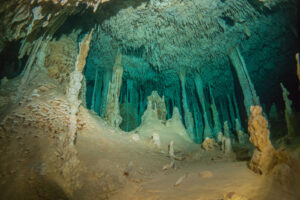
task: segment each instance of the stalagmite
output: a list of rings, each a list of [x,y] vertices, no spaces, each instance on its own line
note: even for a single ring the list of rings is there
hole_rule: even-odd
[[[283,163],[290,164],[290,159],[288,155],[284,150],[280,149],[276,151],[272,145],[269,136],[270,133],[268,129],[268,122],[262,114],[262,108],[259,106],[251,106],[250,111],[251,111],[251,115],[248,122],[248,130],[250,134],[250,141],[255,147],[255,149],[249,164],[250,169],[257,173],[262,174],[266,174],[270,172],[277,164]]]
[[[292,102],[288,97],[289,93],[290,94],[287,89],[286,89],[282,83],[280,83],[282,90],[283,93],[282,94],[285,105],[285,116],[288,133],[288,136],[291,137],[291,136],[295,136],[294,122],[294,118],[292,110]]]
[[[214,136],[217,137],[218,133],[223,131],[222,130],[221,123],[219,118],[219,114],[217,110],[216,103],[215,105],[215,100],[213,94],[211,90],[211,88],[209,85],[209,90],[211,98],[212,103],[211,104],[211,108],[213,116],[214,128]]]
[[[250,116],[250,106],[255,105],[259,105],[259,98],[256,94],[256,92],[252,83],[249,75],[247,70],[245,62],[241,54],[238,46],[235,46],[235,47],[229,50],[228,54],[232,64],[237,74],[239,81],[244,97],[244,103],[247,114]]]
[[[186,80],[186,71],[182,70],[181,70],[178,74],[180,80],[182,92],[182,101],[184,113],[184,119],[187,131],[192,140],[194,140],[195,139],[193,131],[194,127],[194,121],[192,115],[192,114],[189,110],[187,99],[185,84]]]
[[[165,121],[166,119],[166,109],[165,104],[164,97],[161,98],[156,91],[153,91],[151,95],[152,96],[148,96],[147,108],[144,113],[142,117],[142,121],[141,124],[144,125],[147,123],[151,123],[151,121],[155,121],[160,120]]]
[[[120,116],[119,99],[121,87],[122,82],[123,68],[121,64],[122,56],[119,52],[116,57],[115,62],[113,69],[113,72],[112,79],[109,83],[108,93],[106,102],[107,102],[105,114],[105,118],[108,123],[114,128],[118,128],[122,121],[122,117]]]
[[[174,107],[173,110],[172,119],[171,117],[168,121],[167,119],[166,126],[168,127],[172,127],[177,130],[177,131],[179,134],[180,135],[185,139],[190,142],[191,142],[191,138],[189,137],[183,124],[182,125],[181,117],[179,111],[177,107]]]
[[[230,130],[228,124],[228,123],[226,120],[224,123],[224,135],[222,139],[222,151],[226,154],[230,154],[232,152],[232,148],[230,134]]]
[[[77,59],[74,71],[70,75],[70,80],[69,85],[67,89],[66,96],[70,104],[70,120],[68,129],[69,129],[66,135],[60,135],[58,139],[62,150],[63,148],[63,153],[62,157],[64,161],[63,163],[62,172],[63,175],[66,180],[66,183],[70,186],[67,186],[71,193],[74,188],[74,180],[76,180],[76,168],[79,163],[79,159],[77,157],[77,152],[74,146],[75,141],[77,132],[77,113],[81,102],[78,98],[79,93],[82,85],[81,84],[83,77],[82,71],[84,68],[86,61],[85,62],[89,49],[89,45],[92,37],[93,29],[90,33],[85,36],[80,44],[80,50]]]
[[[238,141],[241,144],[246,144],[248,141],[248,135],[245,133],[244,132],[242,129],[240,122],[238,118],[236,118],[235,121],[235,130],[237,135]]]
[[[82,104],[85,108],[87,106],[86,103],[86,81],[85,77],[83,77],[82,82],[82,86],[80,92],[80,99],[82,103]]]
[[[203,83],[199,74],[196,74],[195,79],[195,83],[198,95],[201,105],[203,113],[204,123],[205,128],[204,129],[204,139],[211,138],[213,137],[213,133],[208,121],[207,113],[205,103],[205,99],[203,89]]]

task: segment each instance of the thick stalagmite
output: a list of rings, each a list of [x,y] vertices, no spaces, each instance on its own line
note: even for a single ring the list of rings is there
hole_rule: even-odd
[[[250,134],[250,141],[255,147],[255,151],[254,149],[253,155],[249,164],[250,169],[257,173],[262,174],[266,174],[270,172],[275,166],[281,163],[289,164],[290,160],[289,156],[284,150],[280,149],[276,151],[272,145],[269,136],[270,133],[268,127],[268,122],[262,114],[262,108],[259,106],[251,106],[250,111],[251,111],[251,115],[248,122],[248,130]]]
[[[115,59],[115,63],[113,69],[112,79],[109,83],[108,93],[107,98],[107,102],[105,114],[105,118],[108,123],[113,127],[118,128],[122,121],[122,117],[120,116],[119,99],[122,81],[123,69],[121,62],[122,60],[122,56],[119,52]]]
[[[199,74],[196,74],[195,79],[195,83],[199,99],[199,101],[200,101],[203,113],[204,123],[205,128],[204,129],[204,139],[211,138],[213,137],[213,133],[208,121],[207,111],[206,109],[205,102],[205,98],[203,88],[203,83],[201,78]]]
[[[255,105],[259,105],[259,98],[256,94],[256,92],[249,75],[247,69],[244,59],[241,54],[238,46],[235,46],[235,47],[230,50],[229,50],[228,54],[231,62],[236,72],[244,97],[244,103],[247,114],[250,116],[250,106]]]
[[[76,180],[77,176],[76,172],[76,168],[79,163],[79,159],[77,157],[77,152],[74,146],[75,141],[77,132],[77,113],[81,102],[78,98],[82,84],[81,84],[83,77],[82,72],[85,66],[87,56],[89,51],[89,47],[92,36],[93,30],[84,37],[80,45],[80,50],[77,59],[74,71],[70,75],[70,80],[69,85],[67,89],[66,96],[70,104],[70,116],[69,129],[66,135],[60,135],[58,140],[63,153],[62,157],[64,161],[62,168],[62,173],[65,179],[67,185],[67,189],[71,193],[76,185]]]
[[[186,127],[188,133],[192,140],[194,140],[195,139],[193,131],[194,127],[194,120],[192,114],[189,110],[187,98],[185,85],[186,81],[186,71],[182,70],[178,73],[178,75],[180,80],[182,92],[182,100],[184,115],[184,120]]]

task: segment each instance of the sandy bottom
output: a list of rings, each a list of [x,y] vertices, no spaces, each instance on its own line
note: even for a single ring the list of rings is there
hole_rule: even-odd
[[[299,168],[295,166],[295,181],[292,188],[284,183],[275,182],[271,177],[265,177],[254,173],[248,169],[246,161],[235,161],[234,155],[227,157],[218,150],[211,152],[206,152],[198,145],[189,143],[172,132],[176,131],[165,127],[161,124],[152,124],[150,132],[154,131],[162,135],[161,148],[157,148],[152,144],[148,134],[143,134],[140,129],[140,139],[136,141],[130,136],[136,132],[127,133],[109,128],[101,118],[81,107],[79,117],[85,126],[77,135],[76,146],[80,163],[78,167],[79,174],[77,187],[72,194],[66,192],[61,185],[62,180],[59,173],[60,167],[56,165],[57,161],[54,155],[55,149],[55,137],[50,137],[41,130],[29,129],[17,130],[14,135],[1,135],[0,142],[0,199],[96,199],[129,200],[141,199],[145,200],[174,199],[209,200],[218,200],[225,199],[224,195],[229,193],[238,195],[239,199],[268,200],[300,200],[299,190],[296,186],[299,180]],[[167,146],[171,139],[175,142],[175,154],[182,156],[183,160],[174,160],[175,168],[162,169],[173,161],[167,154]]]

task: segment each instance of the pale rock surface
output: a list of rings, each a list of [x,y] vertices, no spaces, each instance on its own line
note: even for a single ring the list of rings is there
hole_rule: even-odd
[[[119,99],[121,87],[122,82],[123,68],[121,64],[122,56],[120,53],[118,53],[115,60],[115,64],[113,68],[113,72],[112,79],[109,83],[109,86],[107,98],[106,103],[107,101],[105,113],[105,118],[106,120],[109,124],[110,125],[115,128],[118,128],[122,121],[122,117],[120,116]]]

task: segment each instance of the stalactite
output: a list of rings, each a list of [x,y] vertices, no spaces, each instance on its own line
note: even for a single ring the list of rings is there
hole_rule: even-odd
[[[235,117],[234,110],[231,98],[229,94],[226,95],[227,99],[228,105],[230,117],[231,127],[234,127],[235,125]]]
[[[18,93],[22,94],[23,88],[28,82],[32,71],[32,66],[33,66],[36,59],[40,59],[40,60],[45,58],[45,50],[42,49],[45,49],[50,39],[50,38],[44,40],[44,36],[42,36],[37,40],[36,40],[32,50],[24,68],[20,76],[22,77],[21,79],[21,83],[18,89]],[[40,55],[40,56],[37,55],[41,54]]]
[[[194,126],[194,121],[192,115],[192,114],[189,110],[187,99],[185,84],[186,80],[186,72],[185,70],[181,70],[178,74],[180,80],[182,92],[182,101],[184,113],[184,119],[187,131],[193,141],[195,139],[194,136],[193,132]]]
[[[288,133],[289,138],[290,137],[295,136],[294,122],[294,118],[292,110],[292,102],[288,97],[289,93],[290,94],[287,89],[286,89],[282,83],[280,83],[282,90],[283,93],[282,94],[285,105],[285,116]]]
[[[102,82],[103,88],[101,96],[100,114],[100,116],[104,118],[105,114],[106,107],[107,101],[108,90],[111,76],[111,72],[112,71],[108,70],[104,73],[103,80],[103,84]]]
[[[209,91],[211,99],[211,108],[213,117],[214,127],[214,137],[217,137],[218,133],[223,131],[222,130],[221,123],[219,117],[219,113],[218,113],[215,101],[210,85],[209,86]]]
[[[99,77],[99,73],[98,75],[99,79],[98,77],[97,91],[95,97],[95,112],[99,115],[100,115],[100,111],[101,99],[102,89],[102,85],[103,83],[102,78]]]
[[[256,94],[256,92],[249,75],[247,70],[245,62],[241,54],[238,46],[235,46],[235,47],[230,50],[229,50],[228,54],[232,64],[235,70],[241,86],[244,97],[244,103],[247,114],[250,116],[250,106],[255,105],[259,105],[259,98]]]
[[[99,83],[98,78],[98,69],[97,67],[95,74],[94,85],[92,97],[91,109],[95,111],[96,111],[95,106],[96,97],[98,90],[98,81]]]
[[[119,52],[116,57],[115,62],[113,69],[112,79],[109,83],[108,93],[106,102],[107,102],[105,113],[105,119],[112,127],[117,128],[118,128],[122,121],[122,117],[120,116],[119,99],[122,81],[123,69],[121,62],[122,58],[122,56]]]
[[[201,78],[199,74],[196,74],[195,79],[195,83],[199,99],[202,108],[204,121],[204,139],[208,138],[212,138],[213,137],[213,133],[208,121],[207,113],[205,103],[205,99],[203,89],[203,84]]]
[[[235,94],[233,94],[233,100],[235,111],[235,115],[237,119],[238,119],[240,124],[241,124],[241,120],[238,106]],[[241,128],[242,130],[242,127]]]

